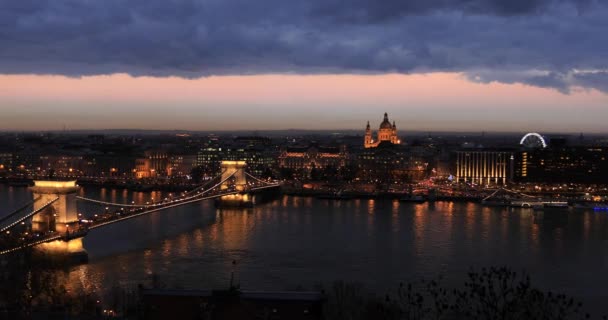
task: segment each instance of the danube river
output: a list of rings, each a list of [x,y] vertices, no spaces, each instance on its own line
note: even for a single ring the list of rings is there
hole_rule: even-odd
[[[524,209],[490,208],[471,203],[438,202],[421,204],[401,203],[396,201],[359,199],[340,201],[285,196],[273,201],[245,210],[218,210],[208,201],[155,213],[93,231],[83,240],[90,257],[90,263],[59,271],[69,287],[102,293],[115,285],[129,287],[148,282],[151,274],[157,274],[167,287],[184,288],[227,288],[233,269],[242,288],[253,290],[280,290],[313,289],[319,284],[328,284],[336,280],[358,282],[379,293],[396,290],[398,283],[443,276],[449,284],[461,284],[470,267],[509,266],[516,271],[524,269],[530,273],[533,283],[543,288],[565,293],[583,301],[588,309],[597,313],[608,296],[608,213],[562,209],[540,212]],[[144,202],[165,197],[169,194],[158,192],[146,193],[86,187],[80,193],[85,196],[113,202]],[[28,201],[32,197],[27,189],[0,185],[0,216]],[[85,215],[103,211],[102,207],[86,204],[78,207]]]

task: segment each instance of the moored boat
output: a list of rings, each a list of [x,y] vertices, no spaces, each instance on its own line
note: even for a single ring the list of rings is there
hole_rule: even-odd
[[[423,203],[427,201],[427,199],[422,196],[418,195],[408,195],[399,199],[400,202],[410,202],[419,203]]]

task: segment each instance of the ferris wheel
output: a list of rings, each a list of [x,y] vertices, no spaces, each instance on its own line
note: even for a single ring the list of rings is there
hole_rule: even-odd
[[[547,146],[545,140],[540,134],[536,133],[528,133],[521,139],[520,144],[521,145],[527,148],[546,148]]]

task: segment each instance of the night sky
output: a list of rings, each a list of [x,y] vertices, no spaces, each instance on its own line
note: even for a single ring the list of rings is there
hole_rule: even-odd
[[[56,0],[52,1],[8,0],[0,2],[0,130],[75,129],[129,128],[150,129],[227,130],[239,129],[250,130],[301,128],[310,129],[363,129],[367,119],[376,128],[386,110],[400,130],[537,131],[605,132],[608,115],[608,2],[596,0],[323,0],[292,1],[278,0],[213,0],[191,1],[141,0]]]

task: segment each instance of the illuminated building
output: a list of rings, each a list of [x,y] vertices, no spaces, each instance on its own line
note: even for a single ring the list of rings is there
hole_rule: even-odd
[[[140,158],[136,159],[135,168],[135,174],[136,178],[140,179],[145,178],[155,178],[159,176],[166,176],[169,170],[169,157],[167,153],[163,151],[151,150],[144,153],[144,158]]]
[[[139,179],[150,178],[152,174],[151,170],[150,169],[149,160],[145,158],[137,158],[135,161],[135,166],[134,173],[136,178]]]
[[[85,162],[81,155],[44,155],[40,157],[41,163],[41,168],[39,173],[44,176],[65,177],[79,177],[83,175],[85,167]]]
[[[21,177],[25,177],[33,175],[37,175],[41,169],[41,155],[38,153],[30,151],[26,152],[21,152],[13,154],[13,173],[17,176]]]
[[[221,147],[216,145],[214,146],[208,146],[201,149],[197,154],[197,158],[195,164],[195,166],[202,169],[203,176],[211,178],[217,176],[218,173],[220,173],[220,163],[224,156]]]
[[[378,147],[379,144],[383,142],[389,142],[392,144],[400,144],[401,142],[397,135],[397,130],[395,122],[391,124],[388,118],[387,113],[385,113],[384,118],[381,124],[377,133],[377,137],[375,140],[373,137],[369,122],[367,123],[364,141],[364,148],[373,148]]]
[[[153,170],[158,174],[165,175],[168,170],[169,160],[169,156],[167,152],[160,150],[152,150],[144,152],[145,158],[149,160],[149,165],[151,170]]]
[[[247,170],[252,174],[259,177],[267,177],[276,164],[276,157],[272,151],[257,145],[234,143],[236,144],[221,146],[208,146],[199,150],[195,162],[195,166],[201,168],[204,176],[211,177],[215,177],[220,171],[220,165],[221,161],[245,161],[247,164]]]
[[[3,172],[12,171],[13,156],[12,153],[0,153],[0,172]]]
[[[393,144],[389,141],[384,141],[376,147],[367,149],[358,156],[357,161],[358,172],[357,177],[360,181],[378,183],[386,185],[391,184],[405,183],[419,180],[423,178],[429,164],[406,149]]]
[[[520,182],[577,183],[608,184],[608,147],[587,147],[579,146],[577,147],[565,147],[541,149],[529,150],[523,150],[517,154],[516,161],[516,179]]]
[[[133,174],[134,164],[136,160],[135,156],[127,153],[123,153],[119,154],[90,154],[84,156],[85,164],[85,176],[92,178],[94,177],[105,178],[109,177],[114,178],[132,178]]]
[[[174,155],[169,157],[169,170],[168,175],[174,177],[181,177],[185,176],[190,175],[191,171],[194,166],[197,159],[197,155]]]
[[[281,153],[278,159],[280,169],[289,169],[298,172],[303,176],[309,176],[313,170],[318,169],[322,170],[327,169],[335,169],[337,170],[346,166],[347,159],[348,157],[345,146],[335,147],[320,146],[315,143],[305,147],[298,147],[294,146],[285,148]]]
[[[464,150],[462,151],[456,151],[456,156],[455,181],[469,183],[484,185],[499,184],[503,185],[512,180],[513,165],[514,153],[509,151],[473,150]]]

